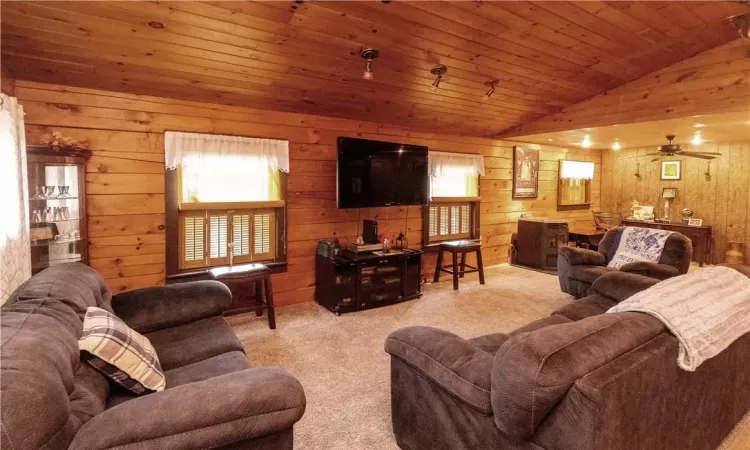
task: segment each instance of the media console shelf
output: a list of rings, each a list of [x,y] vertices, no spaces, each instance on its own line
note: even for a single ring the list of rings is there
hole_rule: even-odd
[[[378,255],[372,252],[356,254],[347,252],[340,256],[331,258],[317,254],[316,259],[316,278],[315,301],[336,314],[363,310],[396,303],[421,297],[421,251],[408,249],[383,255]]]

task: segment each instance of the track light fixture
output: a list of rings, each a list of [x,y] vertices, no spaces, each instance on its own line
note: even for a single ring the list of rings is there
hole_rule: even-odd
[[[484,94],[483,100],[489,100],[492,95],[494,92],[497,85],[498,83],[499,85],[499,80],[495,79],[492,79],[484,83],[484,86],[489,88],[485,95]]]
[[[371,48],[363,48],[360,53],[361,58],[366,59],[366,66],[365,70],[363,74],[363,79],[367,80],[371,80],[373,78],[372,65],[373,60],[378,57],[379,53],[377,49]]]
[[[430,89],[434,91],[438,89],[443,76],[447,71],[447,66],[438,64],[430,70],[430,73],[436,77],[432,84]]]

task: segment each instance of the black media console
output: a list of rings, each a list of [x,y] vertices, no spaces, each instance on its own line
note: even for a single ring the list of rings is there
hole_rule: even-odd
[[[396,303],[421,297],[421,263],[422,251],[407,249],[379,255],[372,252],[362,253],[343,252],[340,256],[328,257],[318,254],[316,258],[316,280],[315,301],[337,314],[367,309]]]

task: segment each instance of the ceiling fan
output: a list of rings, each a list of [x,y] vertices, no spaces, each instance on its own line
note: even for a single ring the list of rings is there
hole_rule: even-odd
[[[648,154],[644,156],[651,156],[658,155],[657,157],[651,160],[651,162],[655,162],[666,156],[681,156],[694,157],[704,159],[714,159],[718,156],[721,156],[721,153],[707,152],[692,152],[684,151],[679,144],[673,144],[673,140],[675,139],[676,135],[667,135],[668,144],[659,146],[658,148],[658,152]]]

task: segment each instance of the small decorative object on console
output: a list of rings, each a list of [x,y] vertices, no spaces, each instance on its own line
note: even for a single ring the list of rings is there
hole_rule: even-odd
[[[703,225],[703,219],[696,219],[690,218],[688,221],[688,225],[692,226],[696,226],[699,227]]]
[[[683,221],[684,223],[688,223],[691,217],[693,216],[694,212],[691,208],[685,208],[681,211],[683,216],[682,222]]]

